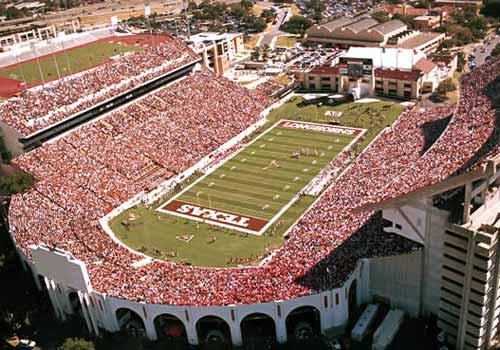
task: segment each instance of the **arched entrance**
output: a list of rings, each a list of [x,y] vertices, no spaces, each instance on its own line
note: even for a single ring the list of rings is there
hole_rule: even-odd
[[[145,326],[141,316],[134,311],[127,308],[118,308],[115,313],[118,324],[120,331],[126,332],[132,335],[137,336],[146,336]]]
[[[275,349],[277,342],[275,321],[269,316],[262,313],[253,313],[244,317],[240,324],[242,339],[245,349]]]
[[[79,296],[78,296],[77,292],[71,291],[68,296],[70,303],[71,309],[73,314],[76,315],[82,316],[82,307]]]
[[[290,312],[286,318],[286,326],[288,339],[298,341],[306,340],[319,337],[321,333],[320,311],[316,307],[310,306],[303,306],[297,308]]]
[[[197,321],[196,325],[196,329],[200,345],[205,346],[205,348],[211,348],[212,345],[221,348],[225,348],[224,345],[230,347],[231,343],[231,335],[230,328],[227,322],[221,318],[216,316],[205,316]]]
[[[351,322],[356,318],[357,314],[357,309],[358,305],[357,298],[357,280],[354,280],[351,284],[349,288],[348,295],[348,307],[349,319]]]
[[[162,314],[157,316],[154,320],[154,324],[158,339],[178,344],[187,344],[187,339],[186,330],[184,325],[182,321],[177,317],[173,315],[169,314]]]

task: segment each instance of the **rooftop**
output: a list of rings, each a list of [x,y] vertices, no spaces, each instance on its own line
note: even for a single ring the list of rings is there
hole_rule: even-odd
[[[410,37],[406,40],[402,41],[402,42],[395,45],[388,45],[385,47],[390,48],[411,49],[419,49],[424,46],[445,37],[444,33],[422,32],[417,35]]]
[[[386,22],[378,25],[370,29],[376,31],[382,34],[388,34],[396,30],[400,29],[404,27],[407,27],[406,24],[399,20],[393,20]]]
[[[391,48],[360,47],[359,47],[352,47],[342,56],[347,58],[368,59],[372,59],[375,68],[394,69],[411,70],[416,62],[425,57],[423,53],[419,51],[405,49]]]

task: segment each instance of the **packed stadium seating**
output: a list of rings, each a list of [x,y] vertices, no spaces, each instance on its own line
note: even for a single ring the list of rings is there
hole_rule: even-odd
[[[391,255],[418,249],[418,245],[382,232],[380,217],[362,208],[364,204],[376,202],[413,191],[453,175],[465,165],[473,166],[494,150],[498,143],[495,108],[491,100],[491,94],[497,95],[500,58],[462,78],[460,100],[457,106],[424,110],[408,109],[369,146],[292,228],[284,246],[263,266],[226,269],[211,269],[157,261],[138,267],[131,264],[141,259],[113,241],[98,225],[97,220],[114,206],[145,187],[143,169],[161,168],[165,175],[182,171],[257,120],[259,113],[270,101],[255,92],[248,92],[225,80],[204,72],[192,75],[96,122],[92,123],[17,159],[16,164],[35,175],[40,181],[33,188],[12,198],[9,215],[11,230],[19,247],[29,256],[29,245],[43,242],[72,252],[75,257],[86,262],[93,288],[112,296],[157,304],[186,305],[222,305],[285,300],[340,286],[351,274],[360,258]],[[423,128],[449,118],[445,130],[439,127]],[[485,152],[477,153],[484,145],[491,145]],[[429,147],[428,139],[435,140]]]
[[[21,133],[26,136],[43,129],[118,95],[122,94],[141,84],[163,75],[196,60],[197,56],[180,41],[169,37],[169,39],[140,51],[124,55],[91,69],[65,78],[23,91],[19,97],[9,99],[7,102],[0,104],[0,118]]]

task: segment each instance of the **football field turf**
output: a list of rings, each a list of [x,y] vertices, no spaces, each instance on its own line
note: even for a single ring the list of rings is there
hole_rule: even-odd
[[[33,60],[22,62],[17,65],[0,69],[0,77],[18,80],[31,84],[41,84],[44,80],[45,82],[58,79],[58,73],[62,77],[102,64],[113,56],[130,51],[135,51],[142,50],[142,47],[109,42],[95,42],[87,45],[66,50],[65,52],[56,52],[55,54],[42,57],[38,60]]]
[[[328,164],[343,150],[361,134],[363,130],[311,123],[282,121],[270,129],[208,176],[203,177],[178,195],[160,207],[160,211],[183,217],[226,227],[249,233],[261,233],[279,217],[298,196],[299,192]]]
[[[200,178],[204,175],[198,172],[183,182],[183,187],[167,195],[153,206],[137,205],[125,211],[109,222],[110,227],[118,239],[131,248],[158,259],[189,264],[196,266],[222,267],[257,264],[272,251],[280,247],[286,241],[284,235],[291,226],[318,197],[314,195],[306,195],[295,202],[261,235],[240,233],[236,230],[173,215],[158,211],[158,207],[168,203],[183,191],[190,191],[189,186],[199,180],[202,186],[206,181]],[[251,153],[250,147],[260,149],[257,142],[269,143],[266,139],[267,134],[261,135],[273,125],[283,120],[293,120],[324,124],[332,120],[324,114],[329,111],[343,112],[341,117],[335,118],[342,126],[365,129],[366,133],[353,145],[353,151],[360,152],[386,127],[391,125],[405,107],[398,103],[383,101],[368,103],[348,103],[333,107],[311,105],[300,108],[301,97],[294,97],[288,102],[271,112],[267,117],[268,122],[261,132],[256,132],[249,137],[257,143],[248,145],[249,149],[243,149],[240,154]],[[252,198],[265,198],[269,201],[268,189],[257,186]],[[259,182],[274,183],[272,176],[277,174],[268,174],[259,178]],[[234,160],[228,160],[213,175],[227,168],[230,163],[241,158],[237,155]],[[224,198],[230,196],[243,186],[235,183],[231,193],[224,192]],[[318,133],[304,132],[307,137],[307,142],[313,142]],[[247,177],[241,172],[236,178],[237,180]],[[280,166],[286,165],[276,159]],[[223,182],[224,188],[228,187],[228,183]],[[200,204],[204,196],[200,194]],[[262,168],[254,167],[263,173]],[[232,205],[229,212],[234,212]],[[301,156],[300,160],[306,159]],[[270,161],[264,164],[269,165]]]

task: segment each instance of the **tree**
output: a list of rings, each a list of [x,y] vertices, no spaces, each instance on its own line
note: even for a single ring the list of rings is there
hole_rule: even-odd
[[[271,9],[264,9],[262,13],[261,12],[261,17],[267,22],[272,22],[274,19],[276,15],[275,11]]]
[[[78,338],[69,338],[64,341],[64,343],[57,349],[60,350],[95,350],[95,347],[93,343],[84,339]]]
[[[23,192],[26,189],[32,186],[35,182],[35,180],[30,174],[22,172],[18,172],[18,173],[11,175],[0,176],[0,194],[7,195]]]
[[[455,91],[457,88],[456,84],[455,84],[451,78],[447,78],[440,83],[437,88],[437,93],[442,96],[447,96],[445,95],[449,92]]]
[[[188,11],[192,11],[197,10],[198,7],[195,1],[189,1],[188,4],[188,8],[187,6]]]
[[[312,24],[312,22],[308,19],[302,16],[292,16],[289,21],[285,23],[282,27],[282,31],[283,30],[290,33],[304,35],[307,30]]]
[[[245,15],[242,20],[242,21],[247,29],[248,30],[254,32],[262,32],[267,27],[266,22],[263,17],[259,17],[252,15]]]
[[[4,139],[2,134],[0,131],[0,157],[2,162],[8,164],[10,163],[12,156],[11,152],[8,149],[4,141]]]
[[[322,13],[325,11],[326,7],[325,2],[322,0],[309,0],[309,1],[305,3],[307,10],[312,13],[312,17],[316,20],[320,20],[322,17]]]
[[[240,5],[245,11],[248,14],[254,5],[252,0],[241,0]]]
[[[415,22],[413,17],[408,16],[396,13],[396,14],[393,15],[392,19],[399,20],[406,24],[409,27],[407,28],[414,29],[415,27]]]
[[[491,17],[495,18],[500,20],[500,0],[485,0],[483,6],[481,10],[481,12],[484,16]]]
[[[382,11],[380,11],[372,14],[371,16],[379,22],[382,23],[386,22],[390,20],[390,16],[386,12]]]
[[[457,56],[457,70],[460,72],[462,72],[466,64],[466,62],[465,55],[463,51],[460,51]]]
[[[491,56],[495,57],[500,55],[500,44],[499,42],[491,52]]]
[[[429,0],[418,0],[414,5],[414,7],[419,8],[429,8],[431,5],[431,1]]]

